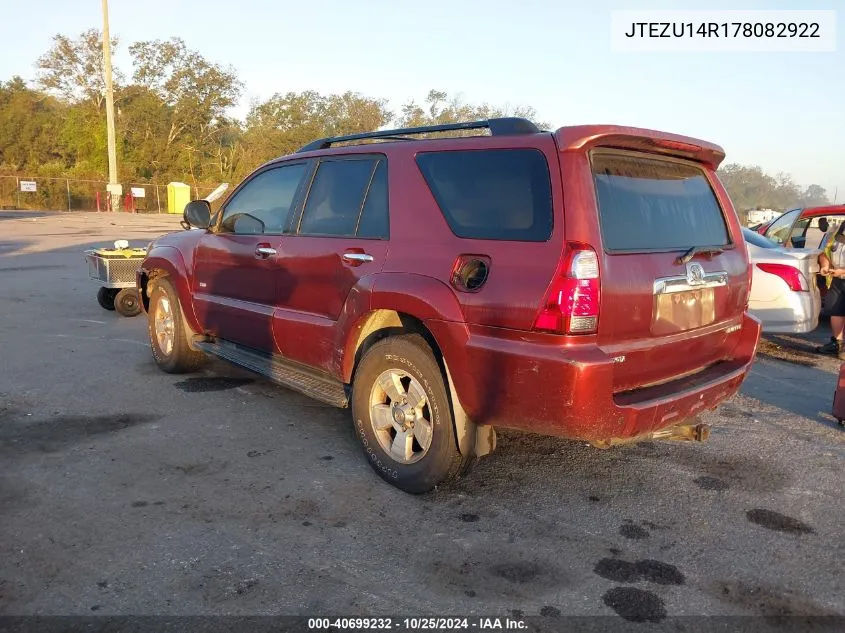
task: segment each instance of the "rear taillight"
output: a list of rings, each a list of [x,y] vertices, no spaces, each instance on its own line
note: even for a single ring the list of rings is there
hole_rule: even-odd
[[[802,273],[796,268],[788,265],[767,263],[758,263],[757,267],[764,272],[778,276],[785,282],[792,291],[809,291],[809,287],[808,282]]]
[[[569,244],[567,257],[554,279],[534,324],[534,329],[561,334],[591,334],[597,332],[600,296],[600,283],[598,257],[592,248],[579,244]]]

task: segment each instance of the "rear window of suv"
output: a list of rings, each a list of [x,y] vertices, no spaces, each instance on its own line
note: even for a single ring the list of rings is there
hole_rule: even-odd
[[[722,247],[730,243],[726,222],[718,201],[702,169],[692,164],[634,155],[605,152],[595,152],[592,157],[592,168],[598,202],[602,233],[605,249],[609,251],[668,251],[700,246]]]
[[[491,150],[452,151],[419,153],[415,159],[452,232],[458,237],[472,239],[527,241],[547,241],[551,235],[553,220],[551,185],[547,161],[540,151],[529,149],[497,149]]]

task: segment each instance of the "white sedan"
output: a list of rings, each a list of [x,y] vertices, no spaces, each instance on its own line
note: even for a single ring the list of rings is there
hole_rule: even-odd
[[[818,325],[821,303],[817,282],[819,250],[786,248],[751,230],[742,228],[753,270],[751,293],[749,305],[749,312],[761,321],[763,331],[771,333],[806,333],[815,330]]]

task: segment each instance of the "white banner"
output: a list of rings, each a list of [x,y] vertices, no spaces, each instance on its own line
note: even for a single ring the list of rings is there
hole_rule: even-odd
[[[35,181],[25,181],[21,180],[20,183],[20,191],[25,192],[37,192],[37,185]]]
[[[141,187],[131,187],[131,193],[132,197],[137,198],[145,198],[145,188]]]

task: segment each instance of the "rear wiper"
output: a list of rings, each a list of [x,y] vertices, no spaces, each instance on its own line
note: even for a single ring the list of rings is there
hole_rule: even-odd
[[[677,258],[676,263],[679,264],[685,264],[692,260],[696,255],[701,254],[718,255],[724,252],[721,248],[708,247],[694,246],[689,249],[681,256]]]

